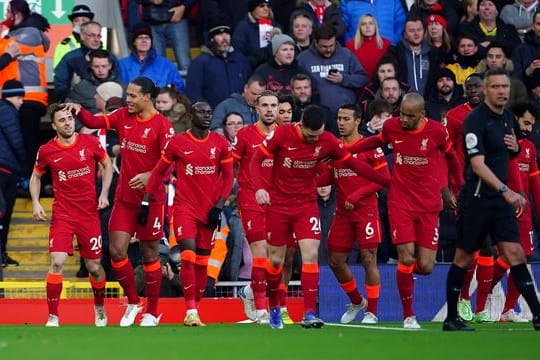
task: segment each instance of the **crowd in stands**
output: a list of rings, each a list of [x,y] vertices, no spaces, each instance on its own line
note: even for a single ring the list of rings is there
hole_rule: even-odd
[[[294,122],[299,121],[304,108],[311,104],[320,105],[325,113],[327,130],[338,136],[336,118],[338,109],[345,104],[356,103],[362,107],[362,123],[359,127],[365,137],[377,134],[388,117],[398,115],[402,97],[409,92],[417,92],[425,98],[427,116],[445,124],[447,111],[468,101],[463,84],[472,73],[483,73],[489,68],[503,67],[512,75],[509,107],[519,99],[528,98],[537,104],[540,97],[540,3],[535,0],[274,0],[137,0],[127,1],[126,16],[131,54],[120,59],[102,46],[101,38],[102,26],[94,16],[91,3],[75,6],[69,16],[74,32],[58,44],[49,44],[47,36],[48,21],[30,10],[25,0],[11,0],[5,22],[8,32],[0,44],[0,87],[15,74],[24,85],[27,93],[20,111],[21,127],[12,131],[21,133],[25,146],[24,154],[17,154],[17,161],[26,161],[20,168],[11,166],[14,159],[7,151],[0,151],[0,176],[13,173],[24,178],[30,176],[38,145],[37,125],[48,104],[46,96],[32,95],[43,84],[28,76],[22,66],[13,72],[10,64],[25,58],[29,47],[40,48],[42,57],[49,46],[56,46],[54,58],[54,87],[57,100],[81,104],[92,113],[106,113],[123,104],[125,86],[137,76],[148,76],[161,90],[155,100],[156,108],[172,121],[176,133],[189,129],[192,115],[191,104],[206,101],[213,109],[211,129],[220,132],[233,142],[235,134],[242,126],[255,123],[258,117],[255,107],[257,97],[266,89],[280,94],[280,114]],[[250,266],[250,260],[242,255],[246,246],[232,193],[225,213],[229,228],[227,244],[228,253],[219,279],[234,280],[242,279],[242,266]],[[323,229],[327,229],[332,217],[324,215],[335,201],[334,192],[327,194],[321,189],[319,196]],[[451,261],[452,231],[445,233],[443,224],[439,261]],[[82,131],[94,132],[102,138],[116,166],[121,166],[113,148],[118,146],[108,133],[80,127]],[[3,218],[2,236],[3,265],[14,265],[15,261],[7,256],[7,227]],[[394,256],[386,233],[378,259],[384,263]],[[164,261],[164,276],[173,283],[175,276],[170,263]],[[384,189],[379,199],[383,221],[386,214]],[[534,130],[530,138],[540,147],[540,131]],[[200,55],[190,59],[190,47],[200,46]],[[175,62],[167,58],[166,47],[172,48]],[[43,76],[43,68],[34,67],[34,75]],[[4,214],[12,214],[0,206],[0,218]],[[453,217],[446,215],[441,220],[453,222]]]

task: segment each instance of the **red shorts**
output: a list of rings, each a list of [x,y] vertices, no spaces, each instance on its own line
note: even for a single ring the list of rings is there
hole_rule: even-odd
[[[257,211],[252,208],[241,208],[240,211],[240,215],[245,235],[249,244],[262,240],[266,240],[265,221],[265,212]]]
[[[288,208],[284,208],[275,206],[268,206],[266,214],[266,227],[268,244],[275,246],[289,246],[295,243],[299,240],[308,239],[320,240],[321,229],[317,203],[313,203],[293,210]]]
[[[438,218],[439,212],[416,212],[394,207],[389,207],[390,232],[392,239],[392,244],[397,245],[412,242],[416,243],[417,246],[436,251],[438,247],[439,233],[439,229]]]
[[[87,216],[82,222],[80,218],[74,218],[70,216],[53,216],[50,226],[49,235],[49,252],[63,252],[73,256],[73,236],[76,236],[81,257],[88,259],[100,259],[102,252],[102,241],[100,220],[98,214]]]
[[[531,256],[534,252],[534,245],[533,232],[532,215],[530,210],[530,206],[528,203],[525,211],[520,218],[518,218],[519,231],[520,235],[520,242],[526,256]]]
[[[183,240],[190,239],[195,239],[197,248],[206,250],[210,250],[213,248],[214,230],[209,228],[208,226],[193,216],[192,210],[184,208],[175,207],[173,211],[174,234],[178,243]]]
[[[160,239],[164,236],[163,232],[164,202],[150,202],[148,220],[147,225],[144,227],[137,223],[137,213],[140,207],[139,203],[138,205],[116,200],[111,213],[109,224],[109,231],[122,231],[131,234],[141,241],[150,240],[156,240]]]
[[[360,216],[353,217],[336,215],[330,228],[328,240],[328,250],[332,252],[343,253],[349,253],[352,249],[355,241],[358,241],[360,249],[376,249],[381,241],[381,232],[378,211],[368,213],[364,213]]]

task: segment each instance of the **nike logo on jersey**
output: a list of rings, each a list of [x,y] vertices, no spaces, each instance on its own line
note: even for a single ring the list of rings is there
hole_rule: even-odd
[[[59,158],[52,160],[56,163],[63,159],[62,157]]]
[[[403,140],[395,140],[395,143],[398,144],[403,142]]]
[[[259,146],[259,144],[256,144],[252,145],[252,148],[258,148]]]
[[[152,235],[155,236],[159,234],[160,234],[161,231],[155,231],[157,232],[152,232]]]
[[[133,126],[124,125],[124,129],[131,129],[132,127]]]
[[[291,151],[298,149],[295,147],[288,147],[288,150]]]
[[[187,155],[188,155],[194,152],[195,151],[184,151],[184,154]]]

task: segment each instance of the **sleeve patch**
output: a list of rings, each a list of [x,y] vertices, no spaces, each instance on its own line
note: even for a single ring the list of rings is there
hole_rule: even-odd
[[[471,149],[475,148],[478,144],[478,139],[475,133],[467,133],[465,137],[465,140],[466,148],[470,150]]]

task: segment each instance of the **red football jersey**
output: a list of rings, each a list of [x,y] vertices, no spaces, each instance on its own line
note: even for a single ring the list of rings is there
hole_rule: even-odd
[[[534,143],[527,139],[522,139],[518,141],[520,146],[520,152],[513,160],[517,162],[518,164],[521,180],[524,194],[528,194],[530,190],[529,185],[530,177],[537,176],[540,174],[537,163],[536,158],[536,149]]]
[[[97,213],[96,174],[96,162],[106,162],[106,152],[96,137],[84,134],[75,134],[75,140],[73,144],[66,146],[60,143],[56,137],[40,147],[34,168],[35,173],[43,174],[49,169],[53,180],[54,192],[53,212],[55,216],[59,215],[72,216],[79,214],[86,216],[92,213]]]
[[[151,118],[144,120],[140,118],[135,114],[130,114],[125,106],[105,116],[93,116],[82,108],[79,114],[82,123],[96,125],[100,128],[114,129],[117,133],[120,146],[121,162],[121,169],[115,199],[139,205],[146,189],[131,189],[128,182],[138,174],[151,171],[160,159],[162,151],[167,141],[174,136],[174,130],[170,121],[158,112]]]
[[[364,189],[369,185],[374,183],[360,176],[359,176],[351,169],[345,166],[340,162],[333,162],[333,170],[337,193],[337,204],[336,213],[342,216],[346,216],[357,217],[359,213],[364,213],[366,208],[377,209],[377,199],[375,191],[367,197],[362,198],[359,203],[354,203],[355,207],[354,211],[346,210],[343,206],[351,193],[360,189]],[[359,159],[369,165],[375,170],[377,170],[383,167],[388,167],[383,150],[380,148],[352,155],[352,156]],[[350,144],[344,144],[345,149],[363,140],[362,137],[355,142]]]
[[[237,179],[239,187],[238,192],[238,203],[240,207],[261,207],[256,203],[255,196],[255,190],[252,181],[250,166],[250,162],[255,151],[267,136],[264,132],[260,130],[256,123],[243,128],[238,132],[235,140],[232,145],[233,147],[232,156],[239,161],[239,166],[237,174]],[[267,158],[262,164],[262,175],[265,180],[264,187],[268,187],[272,174],[273,158]]]
[[[392,144],[393,150],[393,170],[388,198],[388,207],[393,206],[416,212],[432,212],[442,210],[442,201],[440,190],[442,186],[439,165],[441,154],[450,150],[451,146],[446,129],[438,122],[426,119],[419,130],[410,131],[403,129],[399,118],[394,117],[386,121],[379,136],[382,142]]]
[[[293,207],[316,201],[316,185],[317,165],[322,159],[329,158],[336,160],[344,160],[350,157],[350,153],[344,149],[343,144],[331,133],[324,131],[314,143],[307,143],[302,136],[299,123],[280,126],[262,142],[261,149],[269,159],[273,155],[274,161],[271,180],[268,190],[270,197],[271,204],[286,207]]]
[[[178,134],[165,146],[163,157],[167,162],[175,162],[175,170],[177,182],[174,205],[189,209],[195,218],[199,219],[202,223],[206,223],[209,210],[215,205],[222,192],[222,185],[220,168],[223,164],[230,163],[231,169],[233,160],[230,154],[229,144],[225,137],[211,131],[205,139],[196,139],[189,130],[187,132]]]
[[[460,172],[463,173],[464,169],[465,159],[465,154],[463,138],[463,130],[462,130],[465,119],[470,112],[474,109],[468,103],[464,103],[453,108],[448,111],[446,115],[446,127],[448,132],[449,138],[452,143],[460,164],[461,166]]]

